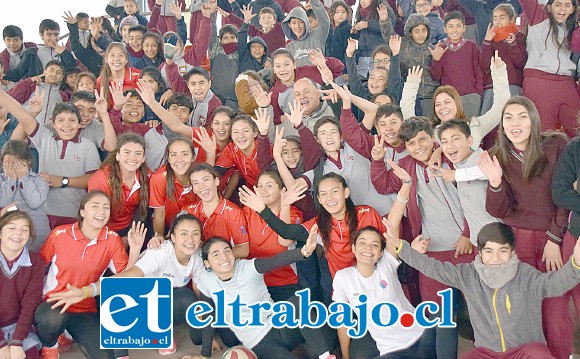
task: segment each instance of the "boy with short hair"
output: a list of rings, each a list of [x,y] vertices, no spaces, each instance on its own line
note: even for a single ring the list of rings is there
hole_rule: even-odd
[[[433,80],[441,81],[441,85],[451,85],[457,90],[461,97],[466,118],[480,115],[481,97],[483,93],[483,74],[479,62],[479,50],[474,42],[463,37],[466,29],[465,19],[461,13],[457,11],[453,11],[446,14],[444,20],[444,30],[448,37],[444,40],[438,43],[435,48],[430,50],[433,60],[430,70]]]
[[[75,19],[77,20],[77,25],[79,37],[79,40],[82,46],[86,48],[90,45],[89,42],[89,38],[91,33],[90,30],[90,18],[88,14],[83,12],[76,13]]]
[[[271,61],[268,57],[268,47],[265,41],[260,36],[254,36],[248,40],[248,33],[250,25],[250,21],[253,16],[249,10],[244,10],[244,21],[238,33],[238,44],[239,66],[239,73],[249,70],[252,70],[257,72],[264,69],[266,62],[270,62],[271,66]]]
[[[3,30],[3,37],[6,47],[0,54],[0,59],[4,72],[4,80],[13,82],[17,82],[24,78],[36,76],[42,73],[42,67],[40,67],[33,52],[27,50],[30,48],[37,48],[37,44],[29,42],[23,42],[23,32],[18,26],[12,25],[8,25]]]
[[[282,27],[285,35],[290,41],[286,47],[292,54],[295,59],[296,67],[300,66],[310,64],[310,60],[308,56],[309,50],[320,49],[324,52],[326,41],[330,27],[330,20],[327,12],[320,0],[311,0],[310,2],[313,12],[318,20],[319,25],[316,29],[311,29],[308,17],[305,10],[301,7],[296,7],[290,11],[282,23]]]
[[[308,9],[306,12],[310,27],[311,31],[319,26],[317,17],[313,10],[314,9]]]
[[[465,122],[460,120],[450,120],[443,123],[438,129],[438,134],[441,144],[442,152],[453,165],[454,170],[442,168],[435,176],[443,177],[444,181],[451,182],[456,181],[459,198],[465,217],[469,226],[471,243],[477,247],[477,234],[485,224],[502,221],[491,216],[485,209],[486,193],[489,182],[484,174],[477,165],[483,150],[479,148],[472,150],[473,139],[469,125]]]
[[[44,43],[37,46],[37,56],[41,63],[43,68],[45,68],[48,62],[52,60],[58,60],[63,63],[64,68],[72,68],[76,66],[76,62],[71,52],[64,46],[58,44],[58,41],[60,33],[60,27],[58,23],[50,19],[43,19],[39,26],[39,34]]]
[[[129,41],[126,47],[129,55],[129,65],[134,67],[137,62],[144,56],[144,52],[142,46],[142,40],[143,36],[147,33],[147,28],[142,25],[137,25],[130,28],[128,32],[128,39]]]
[[[444,22],[436,11],[432,11],[433,9],[432,0],[417,0],[415,3],[415,7],[416,13],[422,15],[429,21],[430,25],[430,31],[429,42],[435,46],[439,41],[444,39],[446,36],[444,29]]]
[[[56,104],[69,101],[69,94],[59,88],[61,82],[64,76],[64,68],[61,62],[57,60],[52,60],[47,63],[42,77],[31,78],[27,78],[17,83],[15,87],[11,89],[8,93],[14,99],[27,108],[31,105],[29,102],[38,87],[37,96],[43,95],[42,100],[43,106],[35,111],[34,115],[38,123],[43,124],[50,122],[50,117]],[[45,81],[40,81],[43,76]]]
[[[91,174],[97,170],[101,164],[97,150],[92,142],[79,136],[79,126],[81,117],[77,108],[70,103],[60,103],[56,105],[52,114],[52,126],[56,132],[56,136],[48,129],[40,124],[14,99],[4,92],[0,90],[0,101],[6,109],[16,117],[19,123],[39,152],[39,174],[48,183],[50,187],[45,205],[51,228],[61,225],[78,221],[77,215],[80,203],[85,194]]]
[[[519,260],[515,252],[516,246],[513,230],[506,224],[495,222],[484,225],[476,238],[479,252],[473,263],[455,265],[430,258],[423,254],[428,246],[428,240],[418,238],[410,245],[387,234],[387,239],[390,244],[395,246],[399,258],[425,275],[461,290],[466,299],[475,336],[474,350],[462,355],[461,358],[536,358],[540,359],[553,357],[548,349],[542,330],[542,303],[544,298],[561,296],[580,282],[580,267],[577,263],[580,256],[580,241],[576,242],[572,258],[558,271],[543,273]]]
[[[225,105],[233,109],[238,109],[237,97],[235,93],[235,80],[239,73],[239,64],[237,30],[232,24],[223,25],[219,31],[219,41],[212,30],[212,36],[210,40],[210,46],[209,51],[211,68],[211,72],[219,75],[214,77],[210,87]]]

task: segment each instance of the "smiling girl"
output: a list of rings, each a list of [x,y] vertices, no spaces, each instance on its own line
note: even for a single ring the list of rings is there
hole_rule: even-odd
[[[137,88],[137,82],[141,73],[140,70],[129,66],[129,55],[124,45],[118,42],[114,42],[109,44],[103,58],[103,63],[100,76],[97,79],[96,87],[100,91],[101,87],[104,86],[104,95],[108,100],[109,107],[113,107],[113,100],[108,86],[115,86],[115,84],[122,83],[122,91]]]
[[[503,110],[499,131],[498,143],[487,155],[485,151],[480,162],[480,167],[490,181],[486,196],[486,210],[493,216],[502,220],[513,228],[517,243],[518,259],[544,272],[559,270],[563,265],[561,248],[564,234],[561,229],[566,223],[567,211],[557,208],[552,201],[551,192],[552,179],[557,160],[568,140],[563,134],[554,132],[541,132],[541,123],[537,109],[531,101],[524,97],[513,97],[506,104]],[[565,296],[544,300],[543,313],[544,333],[550,350],[556,358],[568,358],[572,352],[573,333],[567,329],[573,326]]]

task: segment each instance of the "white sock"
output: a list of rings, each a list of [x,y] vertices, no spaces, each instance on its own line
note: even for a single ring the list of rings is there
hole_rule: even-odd
[[[330,356],[330,354],[327,350],[326,352],[320,355],[319,354],[319,359],[325,359]]]

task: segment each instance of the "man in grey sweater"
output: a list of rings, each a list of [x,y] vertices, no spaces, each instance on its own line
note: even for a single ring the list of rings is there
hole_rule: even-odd
[[[542,330],[542,299],[549,297],[561,296],[580,282],[580,267],[576,258],[580,258],[580,242],[576,243],[573,256],[561,269],[555,272],[543,273],[532,267],[519,261],[515,252],[515,239],[512,229],[505,224],[496,222],[485,225],[478,234],[478,247],[479,253],[473,263],[455,265],[438,261],[423,254],[428,246],[428,239],[416,238],[411,245],[404,241],[386,235],[388,241],[397,248],[399,258],[426,275],[462,291],[465,295],[475,335],[475,348],[461,358],[553,358],[548,349]]]

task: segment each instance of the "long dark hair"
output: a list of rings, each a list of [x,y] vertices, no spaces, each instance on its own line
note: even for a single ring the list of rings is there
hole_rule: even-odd
[[[158,91],[154,94],[162,94],[166,91],[167,87],[166,83],[161,73],[156,67],[150,66],[142,70],[140,77],[141,80],[145,74],[146,75],[147,75],[157,82],[158,86]]]
[[[504,175],[507,181],[510,182],[509,174],[505,173],[505,169],[513,158],[511,153],[513,145],[507,136],[503,124],[504,113],[507,107],[515,104],[523,106],[528,112],[531,123],[531,129],[530,138],[526,148],[523,154],[523,179],[525,183],[530,183],[533,178],[541,176],[544,171],[548,160],[544,152],[544,146],[556,137],[566,136],[559,132],[553,131],[541,132],[541,120],[537,109],[533,102],[526,97],[518,96],[514,96],[507,101],[503,109],[496,146],[490,149],[490,156],[496,156],[504,171]]]
[[[355,15],[355,23],[360,21],[363,20],[377,20],[378,18],[378,14],[377,10],[379,5],[379,1],[377,0],[371,0],[371,2],[367,8],[368,10],[368,15],[364,18],[362,18],[361,13],[361,9],[363,8],[359,5]]]
[[[82,228],[83,221],[84,217],[81,214],[81,210],[84,210],[84,208],[89,201],[95,197],[99,196],[103,196],[108,199],[110,204],[111,199],[109,195],[108,195],[104,192],[100,190],[91,190],[83,197],[80,203],[78,213],[78,217],[79,229]]]
[[[576,27],[576,18],[577,14],[578,4],[577,0],[571,0],[573,11],[565,21],[565,25],[567,33],[566,36],[562,42],[559,41],[558,36],[558,28],[559,24],[555,19],[551,11],[551,7],[555,0],[548,0],[546,6],[546,11],[548,15],[550,24],[547,36],[544,43],[547,50],[547,42],[551,32],[552,36],[552,41],[559,49],[563,47],[570,50],[570,46],[573,33]],[[548,8],[549,5],[550,11]]]
[[[107,62],[107,58],[110,51],[114,48],[120,49],[124,54],[127,60],[126,68],[130,66],[129,61],[129,55],[127,50],[124,45],[118,42],[111,42],[108,46],[103,57],[103,63],[102,63],[100,76],[101,80],[101,87],[103,88],[104,98],[108,99],[110,95],[109,85],[110,79],[111,81],[112,72]],[[111,106],[113,104],[108,104]]]
[[[174,180],[173,179],[175,174],[173,169],[169,163],[169,150],[171,146],[175,143],[180,142],[184,143],[188,145],[192,153],[194,160],[195,158],[195,152],[191,141],[181,137],[175,137],[169,141],[166,147],[164,156],[166,160],[165,167],[166,165],[166,195],[167,199],[171,199],[172,201],[177,202],[177,198],[175,194]],[[193,165],[193,161],[189,166],[188,172],[185,175],[188,181],[188,183]]]
[[[201,231],[201,243],[205,242],[204,241],[203,227],[199,219],[193,215],[184,211],[183,211],[178,214],[172,223],[169,230],[167,238],[171,238],[171,235],[175,234],[175,233],[177,226],[183,222],[188,221],[192,221],[196,223],[199,227]]]
[[[325,247],[328,248],[330,244],[330,236],[332,229],[332,216],[321,204],[318,209],[318,215],[317,219],[318,229]],[[354,239],[358,229],[358,220],[356,208],[350,197],[345,199],[346,205],[346,221],[349,228],[349,240],[351,241]],[[326,180],[333,180],[341,184],[344,189],[348,188],[346,181],[343,177],[335,173],[331,172],[323,175],[318,183],[317,191],[321,183]]]
[[[119,212],[122,207],[123,200],[122,195],[123,191],[122,187],[123,183],[121,169],[116,157],[120,152],[122,147],[126,144],[131,143],[135,143],[143,147],[144,155],[146,146],[144,138],[137,134],[130,132],[119,136],[116,149],[107,156],[101,167],[103,169],[107,168],[109,171],[109,176],[108,181],[110,185],[112,196],[111,200],[112,214]],[[144,161],[137,170],[140,187],[139,191],[140,199],[139,205],[133,218],[142,222],[146,218],[149,205],[149,194],[148,171],[147,165]]]

